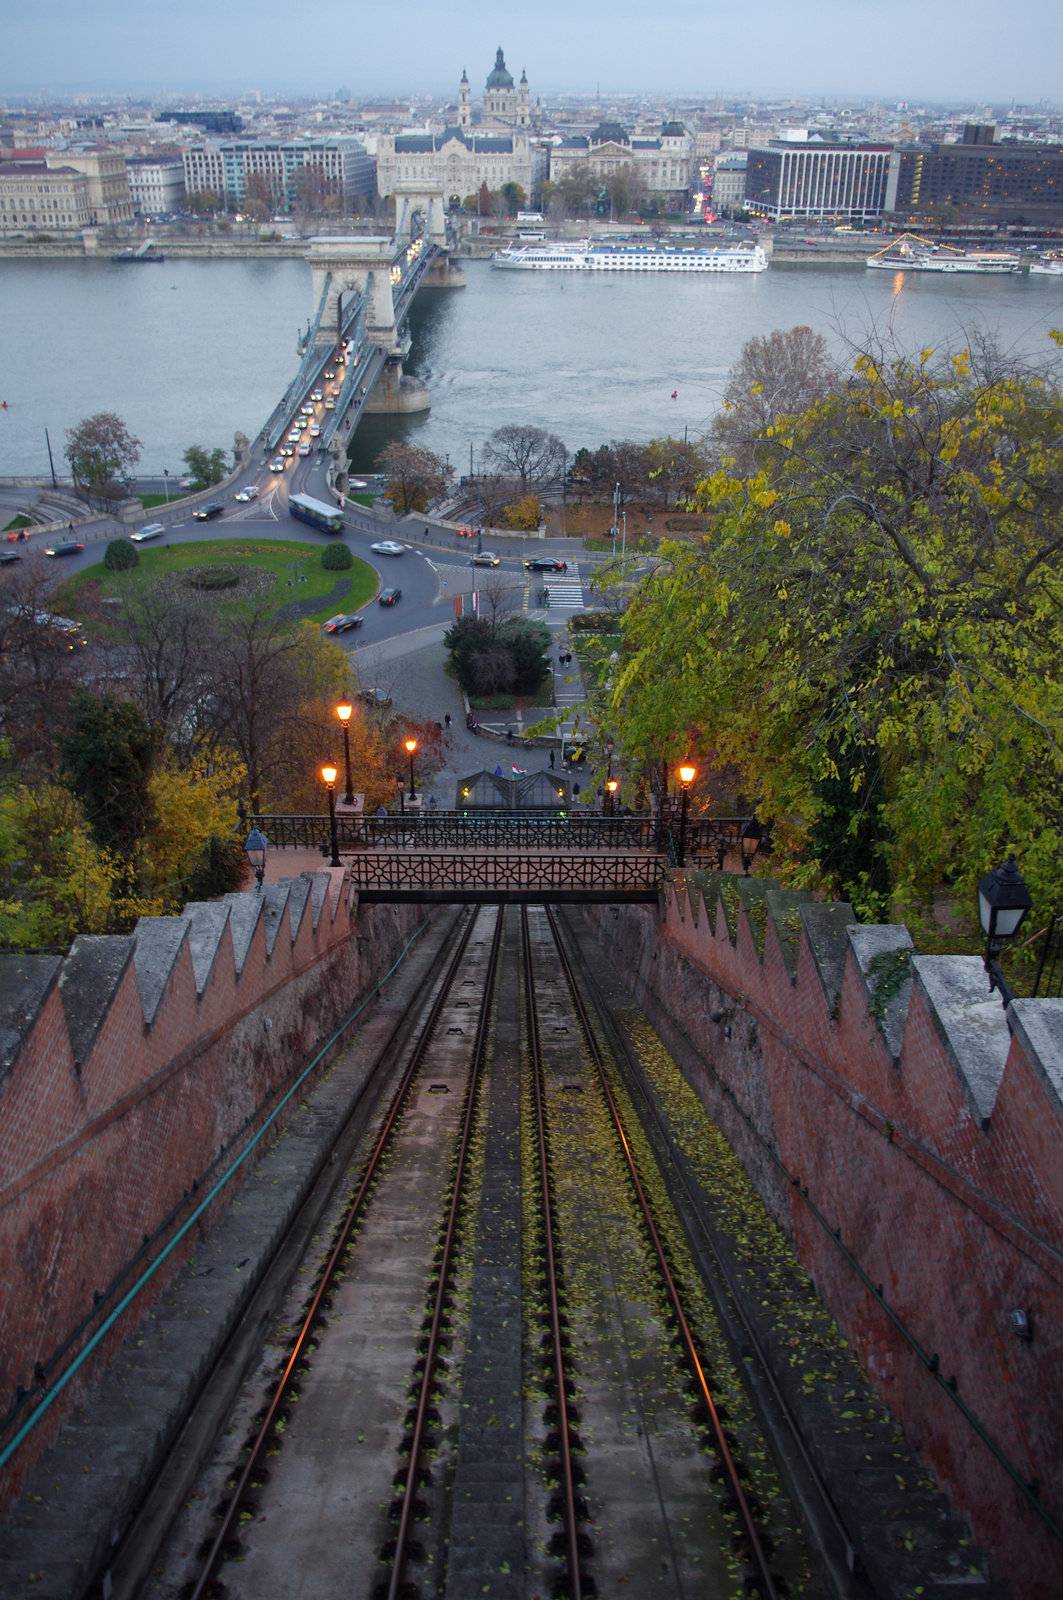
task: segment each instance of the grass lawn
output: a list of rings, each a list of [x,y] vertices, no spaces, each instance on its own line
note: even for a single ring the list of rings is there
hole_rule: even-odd
[[[129,574],[113,574],[101,562],[66,581],[56,593],[55,603],[76,616],[79,592],[86,583],[98,583],[103,594],[116,593],[125,578],[151,577],[192,567],[210,565],[265,569],[274,575],[275,583],[273,594],[277,609],[292,601],[322,598],[323,604],[308,620],[321,623],[338,611],[351,612],[366,604],[377,593],[378,581],[375,570],[355,556],[353,567],[341,571],[325,570],[320,563],[325,546],[292,540],[254,538],[245,540],[197,541],[185,544],[140,549],[140,565]],[[340,601],[323,601],[340,579],[350,579],[352,588]],[[288,569],[301,559],[304,579],[296,589],[289,586],[294,575]],[[223,607],[248,603],[221,599],[213,602]]]
[[[33,526],[32,520],[23,514],[18,514],[9,522],[3,530],[5,532],[19,530]]]
[[[144,494],[139,496],[144,509],[152,509],[158,506],[178,503],[187,497],[186,493],[170,492],[168,496],[164,494]]]

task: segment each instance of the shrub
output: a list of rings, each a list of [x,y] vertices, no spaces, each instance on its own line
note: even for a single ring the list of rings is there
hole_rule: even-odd
[[[104,564],[111,571],[117,572],[126,570],[136,567],[139,563],[139,552],[127,541],[123,539],[118,539],[108,542],[104,558]]]
[[[344,570],[353,566],[354,558],[350,549],[345,543],[335,543],[325,547],[322,553],[321,564],[325,570]]]
[[[188,900],[196,901],[216,898],[240,889],[247,875],[248,863],[242,846],[236,838],[223,839],[212,834],[205,843],[199,863],[184,885]]]

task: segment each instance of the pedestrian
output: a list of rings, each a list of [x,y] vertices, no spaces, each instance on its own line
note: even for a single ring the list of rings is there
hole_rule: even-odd
[[[450,713],[446,713],[444,719],[445,727],[448,731],[450,729],[452,720]]]
[[[424,541],[427,541],[429,530],[427,526],[424,528],[423,537]]]
[[[511,726],[507,728],[507,743],[512,746],[514,739],[513,728]]]
[[[549,608],[550,602],[550,592],[548,587],[544,591],[544,603],[546,608]]]
[[[581,791],[581,787],[578,782],[573,784],[572,789],[573,798],[578,798]]]
[[[550,770],[555,770],[555,753],[553,748],[550,749],[549,766]]]

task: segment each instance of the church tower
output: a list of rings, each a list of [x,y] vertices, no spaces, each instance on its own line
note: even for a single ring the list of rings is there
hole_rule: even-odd
[[[472,112],[470,88],[466,70],[464,68],[459,88],[458,117],[458,126],[463,129],[470,129],[472,124]]]
[[[495,66],[486,81],[483,102],[483,120],[485,124],[513,127],[517,119],[517,94],[512,77],[506,68],[502,46],[498,47]]]
[[[530,93],[525,69],[522,69],[519,91],[516,123],[517,127],[528,128],[530,123]]]

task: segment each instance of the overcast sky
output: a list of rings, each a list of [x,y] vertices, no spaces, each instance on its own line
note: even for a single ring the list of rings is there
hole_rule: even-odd
[[[475,95],[481,91],[499,42],[515,77],[526,67],[532,92],[652,93],[858,95],[914,101],[1058,102],[1063,96],[1063,4],[1053,0],[867,0],[672,0],[662,8],[642,0],[539,0],[525,8],[468,0],[404,0],[370,5],[341,0],[10,0],[0,0],[0,95],[45,90],[180,94],[254,90],[326,94],[345,84],[355,95],[450,91],[466,65]]]

